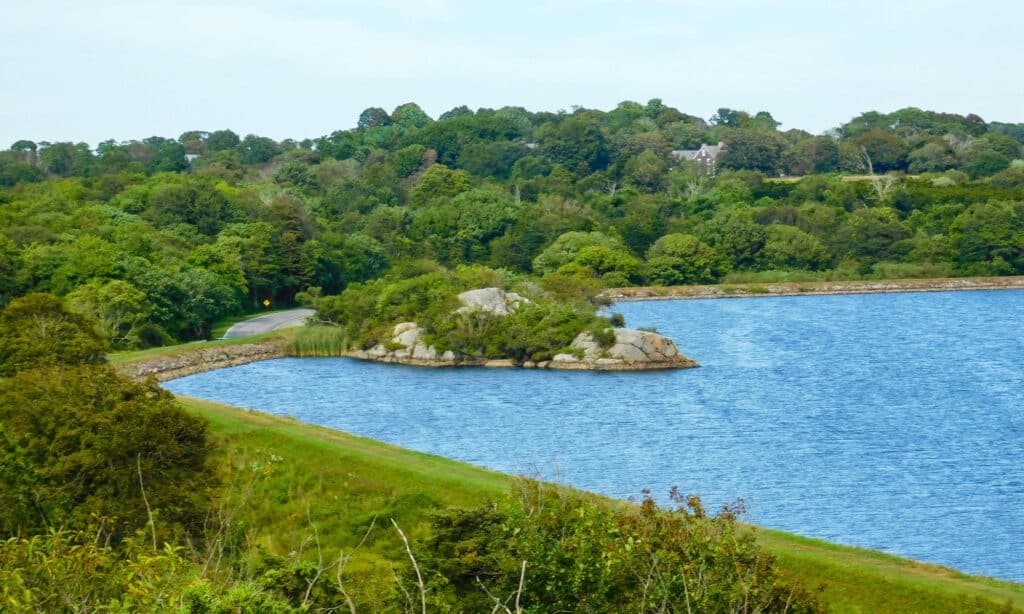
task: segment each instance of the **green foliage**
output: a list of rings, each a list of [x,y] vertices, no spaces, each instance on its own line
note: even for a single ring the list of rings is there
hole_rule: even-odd
[[[138,330],[149,315],[150,308],[147,302],[145,294],[126,281],[114,280],[104,283],[94,280],[77,288],[68,295],[66,299],[71,309],[89,317],[97,323],[99,330],[107,342],[114,348],[124,348],[133,345],[133,340],[137,340]]]
[[[1015,216],[994,216],[983,231],[958,216],[970,207],[1020,206],[1024,182],[1021,125],[914,108],[864,113],[841,126],[838,134],[815,136],[795,129],[783,133],[770,113],[723,108],[708,122],[654,99],[646,104],[626,100],[609,112],[578,108],[569,113],[534,113],[518,107],[472,110],[460,107],[434,121],[412,102],[389,112],[374,106],[361,113],[358,127],[299,142],[219,131],[189,130],[176,139],[155,136],[126,142],[104,141],[92,152],[85,143],[19,141],[0,153],[0,305],[29,292],[52,292],[102,320],[104,333],[122,348],[206,337],[213,320],[261,309],[264,299],[282,307],[292,305],[298,292],[315,285],[334,295],[353,283],[369,282],[410,261],[429,259],[450,267],[487,264],[513,273],[555,277],[543,283],[558,297],[588,296],[596,286],[709,282],[734,272],[822,271],[849,263],[839,276],[899,275],[918,266],[965,275],[1021,272]],[[640,259],[664,234],[692,234],[714,251],[713,264],[688,272],[662,255]],[[678,151],[724,142],[714,164],[682,159]],[[101,299],[99,288],[120,291]]]
[[[364,284],[353,284],[339,295],[313,299],[319,319],[334,326],[324,329],[314,329],[298,334],[288,350],[296,355],[336,355],[350,348],[368,348],[379,343],[386,345],[390,342],[393,327],[400,322],[415,321],[424,333],[426,342],[442,352],[449,350],[464,356],[486,358],[510,358],[517,361],[546,360],[570,345],[574,338],[585,330],[592,330],[600,336],[609,325],[607,319],[597,316],[594,305],[587,303],[585,293],[578,290],[573,295],[554,298],[533,293],[511,314],[500,316],[477,310],[457,311],[460,305],[456,295],[463,291],[484,287],[506,288],[508,282],[500,272],[482,267],[462,267],[454,271],[438,270],[398,279],[382,279]]]
[[[0,314],[0,375],[9,376],[18,372],[38,367],[57,364],[95,364],[103,362],[106,346],[101,337],[95,330],[94,323],[82,315],[67,310],[55,296],[43,293],[33,293],[14,300]]]
[[[0,535],[36,535],[52,527],[79,530],[92,529],[116,542],[147,526],[161,539],[200,535],[217,476],[206,462],[210,450],[204,422],[181,411],[171,395],[152,382],[142,383],[125,380],[107,366],[69,365],[24,370],[0,382],[0,420],[4,434],[0,444],[0,504],[7,511],[0,520]],[[153,527],[150,514],[159,520]]]
[[[81,612],[102,611],[117,612],[170,610],[183,596],[192,565],[183,555],[180,548],[167,545],[161,550],[152,550],[141,535],[125,540],[118,550],[96,542],[95,535],[88,532],[52,531],[28,537],[12,537],[0,543],[0,604],[6,612]]]
[[[722,274],[718,256],[714,249],[690,234],[673,233],[659,238],[648,251],[645,269],[645,276],[651,284],[664,286],[709,283],[716,280]]]
[[[533,261],[533,270],[541,274],[551,273],[563,266],[572,263],[584,248],[601,246],[614,249],[622,249],[621,242],[600,232],[587,232],[571,231],[561,235],[550,245],[543,250]]]
[[[518,603],[529,612],[587,611],[600,612],[619,611],[653,612],[662,611],[738,612],[774,611],[811,612],[825,611],[816,596],[780,573],[771,555],[759,549],[752,535],[743,531],[729,509],[714,519],[705,515],[697,497],[689,497],[689,508],[681,504],[676,510],[658,510],[649,497],[638,507],[618,507],[558,488],[530,482],[521,485],[522,499],[509,504],[441,514],[435,519],[433,536],[425,543],[424,567],[431,570],[432,597],[440,608],[457,606],[483,612],[496,601]]]
[[[766,239],[764,247],[760,254],[765,266],[770,269],[799,269],[817,270],[824,267],[829,260],[825,246],[816,237],[793,226],[774,224],[766,228]]]

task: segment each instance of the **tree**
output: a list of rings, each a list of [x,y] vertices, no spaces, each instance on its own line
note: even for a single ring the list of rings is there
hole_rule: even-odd
[[[247,134],[238,147],[242,157],[242,161],[246,164],[259,164],[267,162],[277,155],[281,153],[281,149],[277,142],[272,139],[251,134]]]
[[[648,149],[628,161],[624,169],[629,181],[646,192],[655,192],[662,191],[667,183],[668,167],[664,160],[654,152]]]
[[[368,129],[388,125],[392,123],[392,119],[385,110],[379,107],[370,107],[361,112],[358,119],[357,126],[358,129]]]
[[[96,364],[104,362],[105,343],[95,329],[95,325],[84,316],[67,310],[56,296],[44,293],[32,293],[12,301],[0,314],[0,376],[9,376],[23,370],[54,364]]]
[[[24,370],[0,383],[0,424],[4,435],[0,442],[0,466],[19,466],[19,473],[0,471],[0,504],[6,512],[0,516],[0,534],[29,536],[57,526],[73,530],[93,529],[99,542],[110,538],[114,543],[158,519],[150,528],[160,540],[200,535],[217,479],[215,470],[206,463],[212,446],[207,440],[205,422],[179,408],[172,395],[153,382],[133,382],[116,374],[111,366],[65,365]]]
[[[18,285],[16,275],[20,267],[20,255],[15,244],[5,236],[0,235],[0,305],[6,305],[11,298],[18,293]]]
[[[764,229],[753,220],[749,210],[742,211],[731,209],[726,209],[718,212],[709,220],[698,227],[696,235],[713,247],[731,269],[751,269],[757,260],[758,254],[764,245],[765,239]]]
[[[729,133],[724,140],[726,146],[718,158],[718,163],[722,168],[735,169],[757,170],[769,175],[777,175],[781,167],[783,147],[783,142],[777,133],[761,129],[738,129]]]
[[[621,242],[600,232],[585,232],[573,231],[562,234],[550,245],[537,255],[533,262],[534,271],[541,274],[548,274],[573,261],[584,248],[594,246],[602,246],[617,249],[623,249]]]
[[[766,227],[766,241],[760,256],[764,268],[777,270],[798,269],[816,270],[823,267],[827,262],[827,252],[820,240],[796,227],[782,224],[774,224]]]
[[[959,265],[970,274],[1008,274],[1024,272],[1024,206],[1020,203],[995,202],[973,204],[957,216],[950,227],[950,234]]]
[[[609,153],[605,138],[595,120],[589,114],[581,114],[567,118],[558,125],[546,124],[538,128],[539,151],[553,163],[560,164],[581,176],[606,168],[609,161]]]
[[[1011,158],[995,148],[988,141],[977,140],[961,153],[961,167],[972,179],[976,179],[993,175],[1009,167]]]
[[[94,161],[94,156],[86,143],[73,144],[69,142],[62,142],[53,144],[43,149],[40,154],[40,166],[46,171],[52,174],[64,176],[83,176],[88,174]]]
[[[400,105],[394,109],[391,115],[392,122],[406,129],[415,128],[422,128],[434,121],[416,104],[411,102]]]
[[[148,166],[149,173],[168,172],[179,172],[188,168],[185,146],[178,142],[171,140],[165,140],[158,147]]]
[[[834,255],[840,257],[851,256],[867,263],[898,259],[904,246],[899,242],[909,237],[909,232],[899,219],[897,211],[889,207],[859,208],[845,220],[831,239],[831,248]]]
[[[442,113],[439,117],[439,121],[444,121],[464,116],[472,116],[474,112],[465,105],[460,105]]]
[[[906,170],[906,161],[909,150],[904,141],[891,132],[876,128],[863,133],[853,138],[850,142],[868,156],[872,167],[867,169],[863,164],[858,168],[852,169],[864,173],[886,173],[890,171]]]
[[[234,131],[224,129],[212,132],[206,140],[205,145],[206,152],[215,152],[234,149],[240,144],[240,138]]]
[[[463,192],[469,190],[471,186],[469,174],[461,170],[452,170],[441,164],[436,164],[429,167],[421,176],[418,184],[411,189],[409,200],[412,207],[424,207],[443,199],[450,199]]]
[[[946,141],[940,140],[928,142],[908,154],[908,171],[912,173],[935,172],[945,171],[956,166],[957,162],[955,153]]]
[[[713,248],[692,235],[679,233],[671,233],[660,238],[648,250],[644,273],[649,283],[665,286],[707,283],[715,281],[720,273],[720,265],[718,256]]]
[[[640,267],[640,262],[622,247],[613,247],[606,245],[591,245],[581,248],[571,262],[564,265],[558,269],[557,274],[572,274],[600,279],[605,285],[622,287],[632,285],[637,279]]]
[[[96,321],[100,332],[114,347],[128,347],[133,331],[147,319],[150,309],[145,294],[124,280],[113,280],[105,282],[94,280],[77,288],[67,295],[67,301],[71,309]]]

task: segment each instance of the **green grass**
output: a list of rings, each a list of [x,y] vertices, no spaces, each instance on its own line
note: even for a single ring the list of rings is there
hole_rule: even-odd
[[[984,606],[1012,604],[1013,611],[1024,609],[1024,585],[978,576],[973,576],[944,567],[905,559],[874,551],[838,545],[772,530],[760,528],[757,532],[760,543],[778,556],[779,563],[810,586],[824,584],[824,598],[835,612],[970,612],[979,610],[979,604]]]
[[[151,348],[143,350],[110,353],[106,357],[111,364],[122,365],[137,361],[178,355],[194,351],[200,348],[207,348],[256,343],[277,339],[287,343],[294,333],[293,329],[284,329],[257,335],[228,339],[220,339],[209,341],[198,341],[176,345]]]
[[[388,520],[394,517],[413,538],[424,535],[431,512],[450,505],[473,506],[508,494],[517,481],[510,476],[284,418],[188,398],[179,399],[187,409],[210,420],[211,432],[224,443],[220,465],[233,468],[232,489],[240,493],[251,476],[258,476],[248,504],[238,515],[248,543],[279,555],[311,548],[311,535],[316,535],[324,551],[337,553],[339,548],[353,548],[376,518],[376,527],[346,572],[368,600],[376,592],[393,590],[386,558],[401,559],[404,554]],[[835,612],[931,612],[974,611],[1010,601],[1018,608],[1024,607],[1024,585],[973,576],[868,550],[846,547],[765,529],[756,529],[760,543],[777,555],[782,566],[810,586],[824,585],[824,596]],[[345,395],[338,393],[338,412],[345,411]]]

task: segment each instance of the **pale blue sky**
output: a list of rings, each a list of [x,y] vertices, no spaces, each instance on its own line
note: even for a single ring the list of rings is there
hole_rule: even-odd
[[[906,106],[966,114],[973,111],[987,120],[1024,122],[1024,81],[1019,74],[1024,55],[1024,2],[987,0],[859,0],[635,0],[631,2],[563,0],[490,3],[461,0],[380,1],[274,0],[51,0],[33,3],[5,0],[0,25],[0,77],[5,93],[0,110],[0,148],[18,139],[99,142],[224,128],[281,139],[314,137],[353,127],[363,108],[417,102],[433,117],[461,103],[473,108],[512,105],[552,112],[577,105],[608,110],[624,99],[645,102],[654,96],[688,113],[708,118],[719,107],[771,112],[787,128],[802,128],[818,134],[866,110],[889,111]]]

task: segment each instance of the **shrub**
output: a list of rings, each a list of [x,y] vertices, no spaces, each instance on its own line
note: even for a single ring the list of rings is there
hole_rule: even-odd
[[[435,518],[433,535],[420,550],[422,567],[427,569],[436,606],[457,606],[464,611],[487,611],[498,600],[514,599],[529,612],[589,611],[593,612],[658,611],[747,612],[769,611],[816,612],[825,610],[815,594],[780,575],[773,557],[759,548],[750,532],[742,529],[736,519],[736,509],[725,508],[717,517],[708,517],[696,497],[683,498],[673,491],[676,510],[660,510],[648,496],[640,506],[622,506],[557,487],[527,481],[520,486],[520,497],[510,503],[442,513]]]
[[[155,527],[161,539],[200,535],[217,476],[207,460],[210,449],[204,420],[185,413],[174,401],[173,396],[153,382],[139,383],[122,378],[109,366],[78,365],[41,368],[21,372],[0,382],[0,508],[0,534],[29,536],[56,526],[79,531],[100,522],[99,533],[115,542],[148,525],[151,511],[159,520]]]

